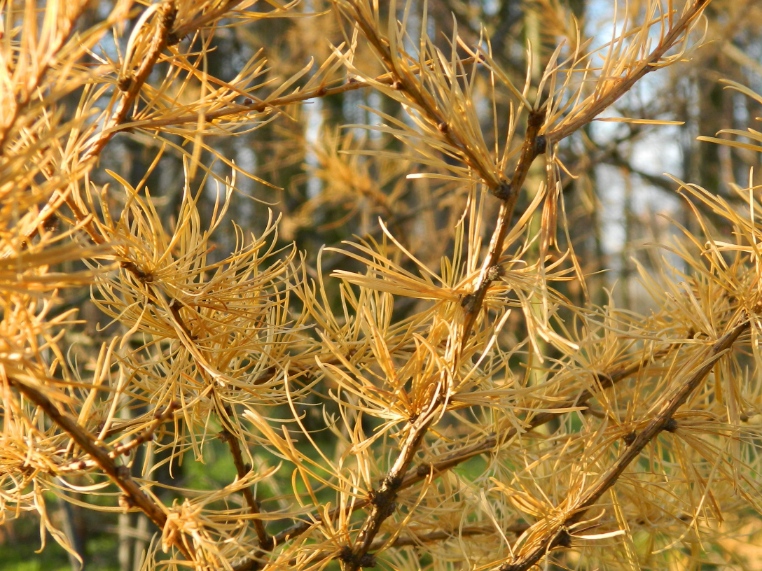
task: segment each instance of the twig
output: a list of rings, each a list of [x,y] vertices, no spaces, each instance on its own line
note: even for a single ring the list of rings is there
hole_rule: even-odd
[[[492,165],[485,164],[476,148],[466,140],[462,139],[458,130],[453,128],[452,119],[446,116],[412,76],[415,70],[400,69],[392,56],[388,41],[377,33],[374,23],[368,20],[367,15],[358,5],[358,0],[348,0],[344,2],[352,7],[353,20],[371,44],[373,48],[383,61],[384,65],[395,78],[393,85],[419,107],[423,113],[437,129],[446,142],[460,153],[464,163],[474,170],[489,188],[495,193],[506,183],[498,170]]]
[[[515,207],[519,197],[519,191],[523,186],[530,168],[536,157],[545,152],[547,144],[544,137],[539,136],[539,131],[545,116],[544,108],[536,110],[530,110],[527,123],[527,128],[520,157],[513,174],[510,183],[505,183],[495,194],[501,201],[496,227],[491,240],[487,256],[483,264],[475,291],[464,298],[462,305],[465,311],[465,317],[461,342],[461,350],[466,344],[480,312],[488,290],[496,275],[493,269],[498,268],[503,251],[503,246],[509,230]]]
[[[159,9],[158,25],[152,39],[148,52],[141,62],[136,72],[130,76],[116,109],[97,136],[91,141],[79,160],[80,170],[78,176],[83,177],[85,173],[93,167],[103,149],[118,131],[116,127],[124,122],[128,112],[167,44],[177,14],[177,10],[174,0],[168,0]],[[106,241],[95,228],[93,221],[77,202],[76,197],[69,192],[56,191],[38,215],[38,222],[26,236],[27,241],[34,237],[38,231],[56,212],[63,200],[71,210],[73,215],[96,244],[102,244]]]
[[[37,71],[33,78],[24,77],[25,92],[22,96],[14,98],[12,105],[7,105],[3,112],[5,124],[0,126],[0,156],[4,155],[4,149],[7,138],[16,122],[24,110],[35,98],[31,95],[37,93],[43,79],[51,67],[57,61],[55,56],[59,52],[70,37],[76,23],[87,8],[89,2],[85,0],[80,0],[79,4],[74,8],[70,18],[65,20],[65,24],[60,28],[57,37],[46,49],[47,60],[38,63],[32,68]],[[31,30],[25,32],[34,34]]]
[[[174,416],[174,412],[181,408],[180,402],[172,401],[165,409],[164,411],[155,413],[153,422],[135,438],[127,443],[115,446],[109,454],[112,459],[115,459],[122,455],[128,454],[140,445],[146,442],[153,440],[154,433],[160,426],[170,418]]]
[[[492,451],[500,442],[504,442],[517,435],[517,429],[513,428],[500,434],[491,433],[472,444],[450,453],[437,461],[421,464],[416,468],[408,471],[398,489],[399,492],[413,486],[431,476],[438,477],[449,470],[478,455]],[[638,372],[652,361],[665,355],[675,347],[674,343],[668,347],[644,358],[624,368],[618,368],[610,372],[597,373],[597,378],[600,389],[603,390]],[[316,524],[311,521],[294,524],[273,537],[277,545],[304,534]],[[566,413],[545,412],[534,416],[524,424],[523,430],[531,431]],[[595,396],[590,390],[585,389],[576,396],[558,405],[559,410],[582,406]],[[341,512],[348,514],[368,506],[370,501],[366,499],[353,502],[350,508],[335,508],[329,512],[327,520],[334,521]],[[324,517],[316,513],[311,516],[322,523]]]
[[[544,117],[544,107],[530,111],[521,156],[515,168],[509,186],[498,190],[496,194],[502,201],[498,219],[487,257],[482,267],[477,285],[473,293],[465,297],[463,305],[467,315],[462,343],[465,344],[482,306],[494,274],[491,270],[498,265],[518,197],[530,167],[536,157],[543,152],[548,145],[556,143],[590,122],[599,114],[632,88],[635,83],[650,71],[656,69],[655,65],[661,58],[677,41],[699,14],[710,0],[696,0],[693,6],[679,19],[654,50],[635,69],[577,119],[543,135],[539,135]]]
[[[368,553],[383,522],[396,511],[395,501],[406,472],[432,422],[438,417],[439,410],[447,401],[448,372],[444,370],[434,389],[432,397],[415,419],[410,419],[398,456],[378,489],[369,491],[366,505],[370,505],[370,511],[358,534],[354,547],[345,546],[338,557],[345,571],[356,571],[361,567],[369,567],[375,565],[375,558]],[[487,186],[497,192],[506,184],[496,169],[485,165],[474,148],[459,137],[456,130],[451,128],[451,120],[438,109],[436,104],[413,78],[409,70],[399,69],[392,54],[389,42],[378,34],[373,23],[356,1],[350,1],[346,3],[353,13],[353,21],[363,33],[395,79],[394,85],[421,109],[424,115],[437,126],[444,139],[461,153],[464,162],[479,174]],[[460,352],[458,348],[453,348],[449,359],[453,364],[458,361]]]
[[[500,566],[497,571],[526,571],[536,563],[554,547],[564,544],[568,539],[568,527],[582,519],[589,508],[593,506],[604,493],[615,484],[619,477],[629,465],[658,434],[665,430],[673,431],[677,429],[673,416],[677,410],[695,390],[714,366],[716,362],[750,326],[750,319],[746,318],[712,345],[708,355],[702,358],[703,364],[669,397],[653,420],[634,438],[613,465],[599,478],[597,482],[573,503],[564,507],[565,517],[554,521],[553,530],[540,541],[526,545],[531,549]],[[541,520],[537,525],[548,525],[548,520]]]
[[[123,500],[125,507],[137,507],[162,531],[167,521],[167,516],[162,506],[149,497],[131,477],[128,468],[124,466],[117,466],[108,451],[98,446],[92,436],[81,428],[77,422],[68,415],[59,411],[56,405],[44,394],[36,388],[18,379],[9,377],[7,382],[45,412],[52,422],[68,434],[74,442],[92,458],[95,463],[124,493]],[[182,542],[182,534],[177,534],[172,541],[174,545],[188,561],[194,561],[195,557]]]
[[[238,438],[225,427],[220,433],[220,439],[227,443],[232,455],[237,474],[239,479],[243,479],[252,469],[251,465],[244,463],[241,448]],[[261,519],[254,519],[253,523],[261,549],[267,551],[271,551],[274,545],[273,539],[267,532]],[[243,488],[242,492],[249,508],[251,514],[261,514],[260,504],[254,495],[250,487]]]
[[[495,531],[494,527],[479,526],[481,527],[467,527],[460,529],[435,531],[423,534],[408,535],[397,537],[388,547],[395,547],[416,546],[425,543],[440,541],[445,541],[449,539],[455,538],[489,534]],[[528,529],[529,526],[525,524],[516,524],[503,529],[503,532],[519,535]],[[374,543],[372,550],[380,549],[384,544],[386,540],[381,540]]]
[[[618,79],[616,86],[592,103],[586,110],[573,120],[545,133],[549,142],[556,143],[589,123],[602,112],[608,108],[630,89],[649,72],[659,69],[657,65],[659,61],[678,41],[683,33],[687,31],[691,24],[701,13],[711,0],[695,0],[693,4],[663,37],[657,46],[626,75]]]
[[[121,456],[130,454],[132,450],[146,442],[152,441],[155,431],[175,413],[181,406],[177,401],[173,401],[161,412],[154,413],[154,419],[149,426],[142,431],[133,439],[127,443],[114,446],[108,454],[111,459],[114,460]],[[60,472],[70,472],[79,471],[98,465],[93,459],[88,460],[76,459],[56,469]]]
[[[339,556],[345,571],[355,571],[361,567],[371,567],[375,565],[375,558],[368,553],[371,546],[384,521],[393,514],[396,509],[396,498],[404,479],[403,477],[422,441],[428,428],[438,415],[438,411],[442,401],[442,385],[440,384],[425,411],[409,424],[408,433],[401,446],[399,455],[377,490],[373,490],[369,493],[367,505],[370,504],[370,511],[358,535],[355,548],[345,547]]]
[[[234,104],[212,111],[204,112],[203,119],[208,122],[235,115],[242,115],[252,113],[258,113],[270,109],[274,109],[318,98],[328,97],[369,87],[374,84],[392,85],[395,80],[392,73],[385,73],[376,77],[371,81],[364,81],[353,77],[338,85],[331,87],[320,85],[311,89],[301,90],[284,96],[261,100],[255,100],[251,95],[252,103]],[[138,129],[157,129],[161,127],[185,124],[198,124],[199,118],[199,113],[188,113],[175,117],[139,120],[125,123],[115,127],[116,131]],[[463,60],[464,63],[474,62],[475,58],[470,57]],[[420,67],[412,70],[413,73],[420,72]]]

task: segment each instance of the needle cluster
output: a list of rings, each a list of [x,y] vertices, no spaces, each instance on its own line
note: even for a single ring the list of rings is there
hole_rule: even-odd
[[[762,413],[762,204],[758,187],[733,185],[725,196],[674,177],[668,184],[691,209],[691,224],[638,271],[650,309],[620,308],[593,277],[606,270],[576,252],[564,200],[564,182],[576,176],[563,151],[648,76],[689,60],[701,46],[708,0],[645,0],[621,5],[604,45],[555,0],[537,1],[531,8],[550,22],[541,43],[557,42],[544,54],[529,42],[523,75],[502,65],[485,27],[477,39],[458,32],[459,13],[445,42],[430,35],[427,2],[178,0],[104,2],[18,0],[0,4],[0,393],[0,520],[34,512],[41,530],[81,561],[83,555],[52,513],[60,501],[100,514],[140,514],[149,539],[133,568],[219,570],[483,569],[521,571],[540,565],[587,569],[697,568],[704,554],[757,518],[762,509],[759,418]],[[330,127],[310,136],[309,106],[368,93],[373,121]],[[227,41],[248,41],[265,26],[278,46],[254,45],[232,76],[215,75],[214,59]],[[762,136],[752,125],[703,139],[762,157]],[[181,476],[190,463],[226,464],[230,478],[210,486]],[[139,177],[110,149],[130,144],[149,158]],[[232,139],[251,142],[251,155],[271,163],[257,170],[233,157]],[[172,190],[154,186],[171,157],[180,167]],[[738,83],[727,86],[761,105],[762,96]],[[622,116],[620,123],[659,125],[659,119]],[[317,25],[330,27],[332,44],[317,38]],[[351,222],[362,233],[350,239],[338,231]]]

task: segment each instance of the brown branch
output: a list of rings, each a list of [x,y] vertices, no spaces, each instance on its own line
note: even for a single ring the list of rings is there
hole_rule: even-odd
[[[431,473],[438,475],[478,455],[489,452],[501,443],[513,438],[518,433],[518,429],[514,427],[500,434],[492,433],[475,443],[454,452],[435,463],[422,464],[407,474],[403,483],[405,488],[413,485],[427,478]],[[604,390],[640,371],[644,367],[654,359],[667,354],[676,344],[672,345],[654,355],[650,355],[627,367],[617,369],[609,373],[598,373],[597,380],[599,389]],[[564,413],[544,412],[531,417],[528,421],[524,421],[523,430],[528,432],[546,424]],[[559,404],[559,410],[583,406],[596,395],[589,389],[584,389],[577,396]]]
[[[496,532],[494,527],[481,526],[479,527],[467,527],[460,529],[435,531],[423,534],[406,535],[397,537],[388,547],[397,547],[416,546],[427,543],[465,537],[490,534]],[[501,531],[518,535],[522,534],[529,526],[525,524],[515,524],[504,529]],[[373,544],[372,550],[377,550],[384,546],[385,540],[379,540]]]
[[[206,122],[235,115],[256,113],[306,101],[312,99],[335,95],[368,87],[370,83],[352,80],[334,87],[319,86],[312,89],[295,92],[285,96],[270,99],[253,101],[249,104],[237,104],[204,113],[203,117]],[[191,123],[198,124],[199,118],[199,113],[187,113],[182,115],[160,119],[151,119],[134,121],[118,126],[116,130],[149,129],[157,129],[161,127]],[[389,74],[385,74],[373,81],[384,82],[383,78]],[[391,83],[390,79],[385,83]]]
[[[368,81],[352,78],[339,85],[331,87],[320,85],[311,89],[297,91],[288,95],[262,100],[256,99],[250,95],[251,103],[234,104],[212,111],[205,112],[202,117],[206,121],[212,121],[230,116],[257,113],[307,101],[311,99],[328,97],[366,88],[376,84],[392,85],[395,80],[392,73],[384,73]],[[148,119],[129,122],[115,127],[116,131],[138,129],[157,129],[161,127],[185,124],[198,124],[199,118],[199,113],[187,113],[179,116],[159,119]],[[475,58],[471,57],[463,60],[464,63],[474,62]],[[420,73],[420,67],[412,70],[413,73]]]
[[[375,565],[375,558],[368,552],[384,521],[393,514],[396,509],[396,498],[403,482],[403,477],[429,427],[436,417],[443,400],[441,392],[442,385],[440,384],[426,409],[415,420],[410,422],[407,435],[401,445],[399,455],[390,469],[379,488],[370,492],[366,505],[370,505],[370,511],[358,534],[354,549],[347,545],[339,556],[344,571],[356,571],[361,567],[371,567]]]
[[[168,42],[177,13],[177,9],[174,0],[168,0],[158,10],[158,25],[152,39],[148,52],[142,60],[136,72],[121,87],[125,87],[116,109],[102,129],[85,150],[79,160],[79,178],[83,177],[93,167],[101,152],[118,131],[116,127],[123,122]],[[44,226],[49,219],[54,216],[61,203],[65,202],[95,244],[103,244],[106,240],[100,235],[88,213],[80,207],[75,197],[69,192],[56,192],[41,211],[37,223],[26,235],[27,242],[36,235],[40,227]]]
[[[517,433],[516,427],[500,434],[492,433],[472,444],[450,453],[440,460],[423,464],[407,472],[397,491],[401,491],[415,485],[431,476],[438,477],[449,470],[478,455],[488,453],[501,443],[513,438]],[[673,343],[668,347],[644,358],[629,366],[597,374],[598,388],[604,390],[638,372],[652,361],[669,353],[677,344]],[[315,526],[315,521],[296,523],[274,536],[275,544],[280,544],[305,533]],[[523,427],[523,431],[531,431],[566,413],[543,412],[526,421]],[[558,405],[559,410],[583,406],[596,395],[586,388],[576,396]],[[334,521],[342,513],[348,514],[367,507],[371,501],[366,499],[355,502],[348,508],[335,508],[328,513],[328,521]],[[323,515],[315,513],[311,515],[320,523],[324,521]]]
[[[366,14],[358,5],[358,0],[347,0],[346,4],[352,8],[352,20],[362,32],[395,80],[392,84],[418,107],[438,131],[446,142],[460,153],[464,163],[474,170],[491,190],[497,193],[506,183],[498,169],[493,164],[486,165],[477,149],[467,140],[463,139],[458,129],[453,128],[453,122],[443,112],[415,79],[413,69],[400,69],[391,53],[389,41],[378,34],[373,21],[368,19]]]
[[[423,544],[460,538],[491,534],[495,531],[495,527],[481,526],[474,526],[448,530],[443,530],[417,534],[412,533],[397,537],[389,543],[386,547],[398,547],[419,546]],[[503,532],[519,535],[528,529],[528,524],[516,524],[503,528]],[[233,567],[234,571],[253,571],[258,568],[252,564],[251,559]],[[321,561],[334,556],[334,551],[324,550],[310,559],[314,562]],[[375,540],[370,550],[375,551],[384,547],[389,538]],[[298,562],[295,558],[287,562],[292,568],[297,568]]]
[[[647,74],[658,69],[659,60],[672,48],[676,45],[681,36],[688,31],[691,25],[698,17],[711,0],[695,0],[693,4],[662,38],[659,44],[629,73],[620,79],[616,85],[599,99],[593,102],[586,111],[573,120],[545,133],[549,142],[558,142],[589,123],[602,112],[609,107],[627,92],[641,79]]]
[[[116,133],[115,127],[123,123],[128,113],[166,46],[174,24],[177,13],[177,9],[174,0],[168,0],[158,9],[158,25],[154,33],[148,52],[143,58],[136,72],[129,76],[129,80],[116,109],[101,131],[100,135],[95,139],[85,151],[80,160],[84,163],[96,158]]]
[[[128,455],[137,447],[146,442],[152,441],[155,431],[165,422],[174,416],[175,411],[181,408],[177,401],[173,401],[161,412],[154,413],[154,419],[147,428],[142,431],[133,439],[127,443],[114,446],[108,454],[113,461],[120,456]],[[99,465],[93,459],[87,460],[79,458],[57,468],[58,472],[74,472],[94,467]],[[143,421],[135,421],[130,425],[136,425],[143,424]],[[106,434],[110,436],[113,434]]]
[[[41,83],[48,71],[57,60],[56,56],[71,36],[73,30],[76,23],[85,11],[89,3],[87,0],[80,0],[79,4],[75,7],[73,13],[59,30],[57,38],[46,50],[47,59],[43,63],[38,62],[34,68],[36,72],[33,78],[24,77],[25,86],[23,95],[13,99],[12,108],[8,106],[3,110],[4,122],[0,129],[0,156],[4,155],[4,150],[7,138],[16,122],[26,108],[34,99],[33,94],[37,93]],[[25,32],[32,34],[31,30],[25,30]],[[8,26],[12,25],[9,18]]]
[[[88,433],[73,419],[68,415],[59,411],[56,405],[40,390],[26,383],[15,378],[7,378],[7,382],[37,406],[43,410],[52,422],[68,434],[75,443],[91,457],[94,462],[123,492],[123,506],[128,507],[137,507],[162,531],[167,521],[167,516],[163,507],[148,496],[132,478],[126,466],[117,466],[109,453],[95,442],[94,438]],[[173,544],[188,561],[195,561],[194,557],[182,540],[182,534],[178,534],[173,537]]]
[[[229,429],[225,428],[220,433],[220,439],[227,443],[232,455],[237,474],[239,479],[243,479],[252,469],[251,465],[244,463],[240,444],[238,439]],[[270,551],[274,546],[273,538],[267,533],[262,519],[254,519],[253,523],[259,542],[260,548],[265,551]],[[256,515],[261,513],[260,504],[254,495],[250,487],[248,486],[242,489],[242,491],[246,502],[249,507],[250,513]],[[263,554],[259,553],[254,556],[255,559]]]
[[[544,108],[529,111],[527,127],[520,158],[515,168],[510,183],[504,183],[496,193],[497,197],[501,199],[500,209],[498,214],[496,227],[491,240],[487,256],[481,270],[477,285],[474,292],[465,296],[462,305],[465,311],[465,315],[461,340],[461,350],[465,347],[477,318],[480,313],[485,298],[490,285],[499,274],[495,269],[499,269],[499,264],[505,242],[519,195],[519,191],[523,186],[531,166],[537,156],[546,151],[546,139],[538,134],[545,115]]]
[[[370,510],[358,534],[354,547],[345,546],[339,556],[344,571],[356,571],[361,567],[373,566],[376,560],[368,552],[384,521],[392,515],[396,509],[395,501],[406,472],[431,424],[437,417],[440,407],[446,404],[448,382],[445,373],[434,388],[434,394],[416,418],[410,420],[397,458],[378,489],[369,491],[366,505],[370,505]],[[395,78],[394,85],[411,100],[436,127],[445,140],[460,152],[464,162],[479,174],[490,189],[498,193],[506,184],[499,172],[493,165],[486,166],[481,159],[477,149],[461,138],[456,130],[452,128],[452,121],[438,109],[436,103],[415,80],[411,71],[399,68],[392,54],[389,42],[378,34],[372,21],[355,0],[347,3],[352,12],[354,23],[363,33],[383,62],[389,73]],[[452,362],[457,362],[460,352],[456,349],[451,356]]]
[[[696,389],[722,356],[750,326],[750,319],[746,319],[711,345],[708,355],[702,357],[703,364],[680,386],[671,394],[653,420],[629,442],[622,454],[594,484],[572,504],[565,507],[566,516],[560,521],[554,522],[553,531],[547,534],[543,540],[530,546],[528,551],[501,565],[497,571],[527,571],[554,547],[563,545],[568,542],[568,527],[582,519],[589,508],[593,506],[604,493],[615,484],[619,477],[629,465],[656,436],[664,430],[673,431],[678,427],[672,416]],[[542,520],[534,525],[548,525],[547,520]]]
[[[590,107],[588,111],[567,125],[552,130],[543,135],[539,134],[545,114],[544,106],[530,111],[521,155],[509,185],[497,190],[496,194],[502,201],[497,223],[490,245],[487,257],[482,267],[475,291],[464,298],[463,305],[466,312],[466,317],[462,342],[464,347],[480,312],[488,289],[495,274],[492,268],[499,268],[499,263],[503,248],[520,190],[523,185],[531,165],[538,155],[544,153],[548,144],[556,143],[590,122],[599,114],[632,88],[635,83],[650,71],[656,69],[655,65],[661,58],[677,41],[703,9],[709,0],[696,0],[694,4],[664,37],[660,43],[631,74],[621,80],[611,91]]]
[[[152,441],[156,430],[165,422],[170,418],[174,416],[174,412],[181,408],[180,402],[173,401],[161,412],[154,413],[154,419],[150,425],[135,438],[129,442],[115,446],[109,454],[112,459],[115,459],[122,455],[127,455],[134,449],[146,442]]]

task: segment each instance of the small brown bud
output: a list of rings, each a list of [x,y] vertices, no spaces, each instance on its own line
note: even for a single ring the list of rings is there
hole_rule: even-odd
[[[118,503],[121,508],[125,510],[132,509],[130,508],[136,507],[132,499],[129,495],[125,494],[121,494],[118,499]]]
[[[543,135],[539,135],[535,138],[534,145],[534,151],[536,155],[541,155],[546,153],[547,147],[547,138]]]
[[[127,92],[131,85],[133,80],[131,75],[126,75],[118,78],[117,83],[117,87],[123,92]]]
[[[477,298],[476,294],[472,294],[468,294],[463,297],[461,301],[461,305],[467,313],[471,313],[475,310]]]
[[[664,426],[664,430],[674,433],[678,428],[678,423],[674,418],[670,418],[666,423]]]
[[[513,196],[515,192],[511,185],[509,181],[502,181],[498,187],[493,190],[493,194],[498,198],[502,200],[507,200]]]

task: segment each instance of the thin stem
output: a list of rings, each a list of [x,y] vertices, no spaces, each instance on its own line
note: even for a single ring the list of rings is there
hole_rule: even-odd
[[[91,457],[94,462],[124,493],[124,502],[126,506],[134,506],[140,509],[159,529],[163,530],[167,521],[167,517],[164,507],[148,496],[132,478],[127,467],[116,465],[115,461],[108,452],[96,443],[94,438],[88,433],[73,419],[68,415],[59,411],[56,405],[44,394],[36,388],[18,379],[12,377],[7,379],[8,383],[45,412],[52,422],[68,434],[75,443]],[[194,561],[195,557],[188,549],[182,540],[182,534],[175,534],[172,540],[173,544],[183,555],[188,561]]]
[[[232,455],[238,478],[242,480],[252,469],[251,465],[244,463],[240,444],[238,438],[225,427],[220,434],[220,438],[227,443]],[[261,549],[269,552],[274,546],[273,538],[267,533],[262,519],[254,519],[253,523]],[[243,488],[242,492],[251,514],[257,515],[261,513],[260,505],[258,501],[255,497],[250,487]]]
[[[413,102],[437,129],[446,142],[460,153],[464,163],[474,170],[493,192],[497,192],[506,182],[494,164],[488,164],[470,142],[462,137],[458,129],[454,129],[452,120],[438,108],[435,102],[425,91],[419,82],[415,81],[413,69],[400,68],[391,53],[389,41],[378,33],[374,22],[368,19],[368,15],[359,5],[358,0],[350,0],[346,3],[352,12],[352,19],[382,60],[384,65],[395,78],[393,85]]]
[[[513,438],[517,433],[517,428],[513,428],[500,434],[490,433],[472,444],[450,453],[438,460],[422,464],[407,472],[399,486],[398,492],[413,486],[432,476],[436,478],[473,457],[492,451],[501,443]],[[609,372],[602,372],[597,375],[598,387],[604,390],[640,371],[651,362],[668,354],[677,344],[673,343],[666,348],[625,367],[617,368]],[[312,513],[308,521],[295,524],[274,536],[275,544],[280,544],[305,533],[324,520],[322,514]],[[543,412],[525,420],[522,431],[531,431],[566,413]],[[584,405],[596,395],[586,388],[573,398],[558,404],[558,409],[563,410]],[[353,502],[349,508],[336,508],[330,511],[327,520],[334,521],[343,512],[348,514],[367,507],[371,501],[366,499]]]
[[[37,93],[46,74],[57,61],[56,56],[70,38],[75,25],[87,8],[89,1],[81,0],[73,9],[71,15],[59,29],[56,39],[46,50],[46,59],[41,62],[37,62],[35,67],[36,73],[32,78],[23,77],[24,93],[12,99],[12,103],[3,110],[4,121],[0,128],[0,156],[5,155],[5,145],[12,130],[18,118],[22,116],[23,112],[34,99],[33,94]],[[30,30],[25,30],[24,33],[35,34]]]
[[[613,88],[591,104],[584,112],[574,119],[546,133],[549,142],[557,142],[568,136],[589,123],[602,112],[610,107],[648,73],[657,70],[659,61],[678,41],[701,13],[711,0],[696,0],[693,4],[663,37],[658,45],[627,74],[620,78]]]
[[[83,178],[93,168],[104,148],[117,132],[116,127],[123,123],[143,86],[168,43],[177,13],[177,9],[174,0],[168,0],[158,10],[158,25],[152,39],[148,52],[142,60],[136,72],[131,76],[115,110],[100,132],[90,143],[78,161],[78,177]],[[25,237],[27,241],[34,237],[40,228],[45,226],[48,220],[53,217],[62,203],[66,203],[76,219],[96,244],[102,244],[107,241],[98,231],[88,212],[80,206],[76,196],[68,191],[56,191],[40,213],[34,226]]]
[[[701,365],[669,397],[656,415],[641,432],[637,434],[613,465],[584,493],[579,495],[576,501],[565,507],[565,518],[554,518],[553,527],[541,541],[533,542],[525,553],[521,553],[512,560],[501,565],[497,571],[526,571],[534,565],[555,546],[562,545],[568,538],[567,528],[582,519],[588,509],[594,505],[607,490],[613,486],[624,471],[640,454],[645,447],[660,433],[665,430],[675,431],[677,426],[672,417],[678,409],[698,387],[717,362],[735,342],[750,326],[750,320],[747,318],[711,345],[708,355],[702,355],[700,359]],[[548,520],[540,520],[536,525],[548,526]],[[695,361],[686,367],[696,365]]]

